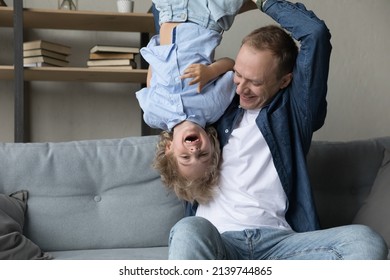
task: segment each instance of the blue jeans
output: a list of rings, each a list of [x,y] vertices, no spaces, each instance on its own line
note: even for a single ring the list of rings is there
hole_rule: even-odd
[[[238,12],[245,0],[199,0],[195,1],[183,0],[153,0],[153,4],[159,15],[158,20],[160,24],[164,22],[184,22],[189,21],[197,24],[205,28],[213,30],[219,33],[230,28],[234,21],[235,16]]]
[[[364,259],[386,259],[388,252],[387,246],[382,237],[368,227],[361,225],[351,225],[322,230],[300,233],[289,230],[283,230],[272,228],[264,228],[227,232],[220,234],[216,228],[206,219],[199,217],[186,217],[178,222],[172,229],[169,240],[169,259],[214,259],[225,260],[229,259],[248,260],[325,260]]]
[[[159,13],[155,6],[155,5],[153,2],[151,9],[154,19],[154,22],[156,34],[159,34],[160,30],[159,19]]]

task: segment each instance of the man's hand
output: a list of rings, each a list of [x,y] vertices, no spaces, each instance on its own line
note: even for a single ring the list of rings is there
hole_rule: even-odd
[[[200,93],[202,89],[209,81],[209,80],[213,78],[213,75],[212,70],[209,66],[202,64],[192,64],[186,69],[185,69],[184,73],[181,77],[181,79],[189,78],[193,78],[192,79],[189,83],[189,85],[193,85],[197,83],[199,83],[198,85],[197,92]]]
[[[240,14],[241,13],[248,12],[246,11],[258,9],[257,4],[257,0],[252,0],[250,1],[244,2],[240,9],[238,13]]]

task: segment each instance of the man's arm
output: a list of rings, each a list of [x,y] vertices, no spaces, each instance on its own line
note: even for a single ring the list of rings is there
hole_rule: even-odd
[[[189,84],[190,85],[194,84],[199,83],[197,92],[200,93],[203,87],[210,81],[225,73],[230,70],[233,70],[234,65],[235,61],[231,59],[226,57],[220,59],[209,65],[199,64],[192,64],[186,69],[181,77],[183,79],[188,78],[192,78]]]
[[[293,103],[300,115],[302,134],[311,133],[319,129],[323,125],[326,115],[326,104],[327,84],[331,51],[332,47],[330,41],[331,35],[325,23],[316,16],[313,12],[306,9],[304,5],[299,3],[295,4],[282,0],[268,0],[266,1],[258,1],[257,3],[263,3],[262,10],[276,21],[285,29],[290,32],[293,38],[300,42],[300,50],[298,55],[293,73],[293,79],[291,85],[291,98],[295,100]]]

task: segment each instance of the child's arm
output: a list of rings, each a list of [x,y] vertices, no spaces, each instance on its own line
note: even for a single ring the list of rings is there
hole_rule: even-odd
[[[231,59],[226,57],[220,59],[209,65],[199,64],[192,64],[186,69],[181,77],[183,79],[188,78],[192,78],[189,84],[190,85],[194,84],[199,83],[197,91],[200,93],[204,85],[205,85],[210,81],[225,73],[230,70],[233,70],[234,65],[235,61]]]

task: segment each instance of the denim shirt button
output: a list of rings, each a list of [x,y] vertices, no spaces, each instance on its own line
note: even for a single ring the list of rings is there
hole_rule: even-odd
[[[229,129],[225,129],[225,133],[229,133]]]
[[[94,201],[96,202],[100,202],[102,198],[100,198],[102,197],[98,195],[94,197]]]
[[[180,16],[181,19],[186,20],[187,19],[187,15],[184,13],[183,12]]]

